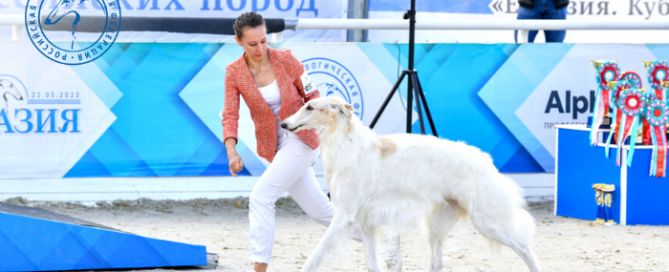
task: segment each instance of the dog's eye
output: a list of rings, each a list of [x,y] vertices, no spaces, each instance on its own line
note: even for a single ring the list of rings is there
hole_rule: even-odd
[[[308,105],[306,109],[306,110],[310,111],[314,109],[313,108],[311,105]]]

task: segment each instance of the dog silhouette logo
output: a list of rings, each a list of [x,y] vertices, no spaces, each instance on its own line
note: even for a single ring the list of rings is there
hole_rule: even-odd
[[[10,101],[23,101],[24,97],[21,91],[19,90],[23,88],[23,84],[19,82],[15,82],[14,78],[7,75],[0,75],[0,96],[3,100],[5,109],[8,109]]]
[[[23,83],[19,79],[12,75],[6,74],[0,74],[0,103],[2,104],[0,107],[0,136],[7,132],[13,133],[16,130],[13,125],[17,120],[16,116],[26,104],[28,98],[26,89]]]
[[[354,113],[358,118],[362,119],[364,111],[363,95],[357,80],[351,71],[340,63],[331,59],[323,58],[313,58],[302,61],[305,66],[305,70],[320,93],[323,96],[340,98],[353,106]]]
[[[101,56],[112,46],[118,35],[121,24],[121,9],[118,0],[57,0],[53,1],[41,0],[29,0],[26,6],[25,23],[29,38],[39,52],[49,59],[62,64],[71,65],[84,64],[93,61]],[[82,27],[88,28],[88,32],[99,34],[95,42],[77,44],[77,37]],[[45,30],[57,30],[70,32],[71,39],[63,42],[53,42],[49,38],[54,32],[45,32]],[[80,9],[94,14],[85,17],[80,14]],[[89,3],[93,8],[89,9],[84,6]]]

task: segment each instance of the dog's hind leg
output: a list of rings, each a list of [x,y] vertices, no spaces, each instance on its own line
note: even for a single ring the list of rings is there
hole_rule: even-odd
[[[460,209],[456,202],[449,202],[449,205],[440,205],[434,208],[432,212],[426,219],[426,224],[428,229],[430,246],[431,246],[431,260],[429,272],[437,272],[442,271],[443,265],[443,256],[442,249],[444,240],[448,232],[450,232],[457,222],[460,216]]]

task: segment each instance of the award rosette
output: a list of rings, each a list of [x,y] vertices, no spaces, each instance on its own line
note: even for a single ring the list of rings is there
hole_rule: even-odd
[[[606,157],[609,158],[610,143],[611,143],[613,138],[618,135],[617,130],[618,125],[621,123],[622,116],[623,114],[618,103],[620,97],[620,93],[626,90],[634,88],[636,85],[629,81],[608,81],[608,89],[611,90],[611,98],[610,102],[612,110],[611,131],[606,141],[605,154]]]
[[[613,88],[616,84],[611,85],[610,83],[616,81],[609,81],[609,90],[611,90],[611,94],[612,98],[611,99],[613,107],[612,108],[618,107],[617,102],[620,96],[620,93],[624,90],[633,88],[640,89],[642,88],[642,84],[641,77],[635,72],[625,72],[621,77],[621,82],[625,84],[617,86],[615,90]],[[614,116],[619,124],[622,112],[618,112],[619,114],[618,116]]]
[[[630,166],[633,158],[634,150],[636,141],[636,137],[641,116],[646,106],[646,98],[643,93],[643,89],[632,88],[621,93],[618,103],[623,114],[619,126],[617,142],[618,147],[617,158],[617,165],[620,166],[620,149],[625,139],[629,136],[630,138],[630,147],[626,161],[627,165]]]
[[[633,72],[627,72],[623,73],[621,77],[621,81],[626,81],[630,83],[634,88],[641,89],[642,87],[642,83],[641,78],[636,72],[632,71]]]
[[[645,118],[651,125],[651,136],[653,147],[650,172],[650,176],[661,177],[666,177],[666,171],[667,149],[666,129],[666,125],[669,118],[669,107],[666,102],[657,99],[649,103],[646,109]]]
[[[642,89],[642,84],[641,77],[634,71],[628,72],[623,73],[621,77],[621,81],[626,81],[632,86],[627,88],[631,88]],[[651,145],[650,124],[644,119],[642,119],[643,123],[643,128],[642,132],[643,140],[643,145]],[[617,117],[617,122],[620,122],[620,115],[616,116],[613,117]],[[619,97],[619,93],[618,93],[616,98],[617,100]]]
[[[643,61],[644,65],[648,71],[648,79],[650,86],[653,91],[658,97],[661,101],[667,101],[667,93],[666,88],[661,87],[663,82],[669,80],[669,63],[666,61],[659,60],[661,61],[649,62],[651,61]]]
[[[590,145],[597,145],[597,133],[601,124],[602,124],[604,117],[608,115],[610,96],[608,85],[608,82],[620,80],[621,75],[621,71],[618,65],[615,61],[599,61],[591,60],[592,63],[596,70],[596,79],[598,86],[596,94],[590,137]]]

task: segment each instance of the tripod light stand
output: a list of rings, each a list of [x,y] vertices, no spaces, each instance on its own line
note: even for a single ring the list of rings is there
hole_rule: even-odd
[[[370,125],[370,129],[374,127],[392,97],[399,87],[404,77],[408,77],[409,82],[408,85],[407,114],[406,129],[407,133],[411,133],[412,122],[413,101],[412,101],[415,95],[416,107],[422,135],[425,131],[421,106],[421,102],[430,125],[433,134],[438,137],[437,132],[428,107],[418,76],[417,72],[414,68],[414,52],[415,30],[416,15],[415,4],[415,0],[411,0],[411,9],[404,14],[404,20],[409,19],[410,24],[409,37],[409,58],[408,69],[403,71],[397,81]]]

